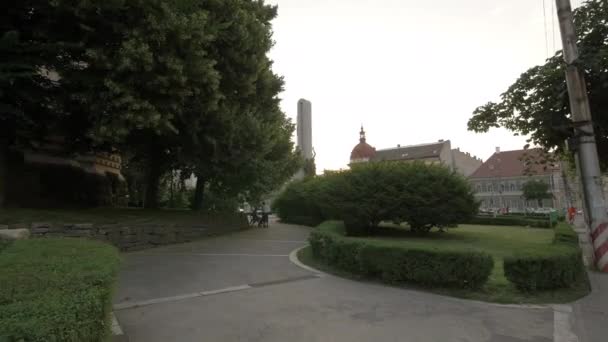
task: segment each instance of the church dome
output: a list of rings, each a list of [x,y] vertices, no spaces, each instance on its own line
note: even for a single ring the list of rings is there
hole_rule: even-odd
[[[374,156],[376,152],[375,148],[370,145],[366,143],[365,131],[361,126],[360,137],[360,142],[352,150],[350,158],[351,162],[363,161],[367,161]]]

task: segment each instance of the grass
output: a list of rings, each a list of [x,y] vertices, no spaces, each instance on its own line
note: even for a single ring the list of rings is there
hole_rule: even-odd
[[[360,238],[348,238],[355,240],[363,240],[368,244],[387,246],[396,245],[415,248],[467,251],[479,251],[489,253],[494,258],[494,268],[488,282],[479,290],[448,289],[440,288],[424,289],[432,292],[452,296],[483,301],[502,303],[524,303],[533,304],[570,302],[585,296],[589,291],[589,286],[586,278],[571,288],[552,291],[525,293],[517,290],[513,284],[506,279],[503,268],[503,258],[510,255],[517,255],[521,253],[541,253],[545,251],[558,249],[563,247],[552,245],[554,234],[553,229],[540,229],[504,226],[492,226],[462,225],[443,233],[433,231],[426,235],[422,236],[414,234],[405,229],[392,226],[382,228],[380,236]],[[302,262],[311,266],[327,272],[350,278],[360,279],[359,277],[323,264],[314,259],[309,247],[300,251],[299,257]]]
[[[128,208],[102,208],[80,209],[37,209],[15,208],[0,209],[0,224],[6,225],[13,224],[38,222],[65,223],[86,223],[109,224],[115,223],[134,224],[157,223],[197,223],[202,221],[209,222],[211,218],[209,214],[188,210],[168,210],[162,209],[154,210],[150,209]]]
[[[108,336],[109,331],[112,294],[120,262],[118,251],[110,245],[85,239],[35,239],[15,241],[0,252],[0,317],[0,341],[101,341]]]

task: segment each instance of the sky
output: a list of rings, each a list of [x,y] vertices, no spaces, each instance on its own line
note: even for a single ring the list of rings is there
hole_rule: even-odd
[[[540,64],[557,49],[561,49],[557,19],[552,11],[553,0],[545,0],[544,13],[542,0],[271,0],[266,2],[278,5],[278,16],[273,22],[275,45],[270,53],[274,71],[285,78],[285,91],[280,95],[284,112],[296,122],[298,99],[305,98],[312,102],[313,146],[316,152],[317,172],[347,168],[351,150],[358,143],[360,126],[364,125],[368,143],[378,149],[433,142],[442,139],[451,140],[452,148],[459,148],[486,161],[499,146],[503,151],[523,148],[526,139],[503,129],[493,129],[487,134],[478,134],[467,130],[467,122],[476,107],[495,100],[527,69]],[[581,0],[572,0],[574,8]]]

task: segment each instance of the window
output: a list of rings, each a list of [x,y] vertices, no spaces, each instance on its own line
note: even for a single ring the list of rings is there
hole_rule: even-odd
[[[476,192],[479,192],[477,193],[481,192],[482,188],[481,185],[477,184],[476,187]]]
[[[505,185],[504,184],[500,184],[500,191],[503,192],[505,191]]]
[[[515,191],[516,186],[514,185],[516,184],[512,183],[510,185],[510,190],[511,192]]]
[[[485,183],[482,183],[481,187],[482,191],[483,192],[487,192],[487,187]]]

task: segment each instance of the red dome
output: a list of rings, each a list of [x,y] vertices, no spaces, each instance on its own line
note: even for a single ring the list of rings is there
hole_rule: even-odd
[[[365,142],[360,142],[360,143],[356,145],[353,149],[351,153],[350,159],[352,160],[359,159],[367,159],[372,158],[375,154],[375,148],[374,148]]]
[[[356,145],[353,149],[351,153],[350,160],[364,159],[369,159],[374,156],[376,151],[374,147],[366,143],[365,132],[361,126],[360,137],[360,143]]]

